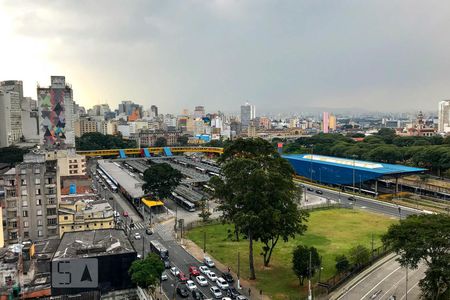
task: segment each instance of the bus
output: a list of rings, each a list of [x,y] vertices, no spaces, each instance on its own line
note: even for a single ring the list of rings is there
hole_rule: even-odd
[[[177,194],[173,192],[172,194],[175,201],[175,202],[186,210],[190,212],[195,212],[196,208],[195,209],[195,204],[185,199]]]
[[[199,167],[195,167],[195,169],[201,173],[204,173],[202,174],[206,173],[206,169]]]
[[[169,259],[169,251],[159,242],[155,240],[151,240],[150,243],[150,247],[151,251],[155,253],[164,261]]]
[[[208,174],[211,176],[215,176],[220,177],[220,174],[210,171],[208,171]]]

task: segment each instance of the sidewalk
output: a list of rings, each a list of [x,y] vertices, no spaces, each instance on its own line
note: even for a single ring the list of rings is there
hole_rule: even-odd
[[[388,262],[396,257],[396,253],[390,253],[384,257],[374,263],[374,264],[357,275],[352,279],[344,285],[339,288],[339,289],[332,292],[328,295],[328,299],[331,300],[336,300],[348,290],[352,288],[355,285],[381,266]]]

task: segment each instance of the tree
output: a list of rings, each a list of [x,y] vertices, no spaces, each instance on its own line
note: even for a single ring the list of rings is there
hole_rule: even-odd
[[[335,267],[337,271],[337,273],[341,273],[346,271],[349,269],[350,265],[350,263],[348,259],[345,255],[340,255],[335,258],[335,263],[336,261]]]
[[[162,163],[153,165],[144,172],[144,178],[143,178],[145,182],[142,187],[145,193],[149,193],[158,198],[159,199],[163,199],[169,197],[171,193],[176,187],[180,182],[183,176],[182,176],[181,172],[173,168],[167,163]]]
[[[113,149],[117,149],[136,148],[136,142],[131,140],[123,140],[121,135],[114,136],[112,135],[105,135],[101,133],[97,132],[85,133],[82,137],[76,139],[76,150],[94,150]]]
[[[212,213],[209,210],[209,208],[207,204],[207,199],[202,199],[200,203],[200,207],[201,211],[200,212],[198,215],[202,220],[203,222],[207,222],[209,219]]]
[[[376,135],[382,138],[385,142],[385,143],[390,144],[394,141],[393,140],[396,136],[395,130],[390,128],[381,128]]]
[[[23,155],[29,152],[31,150],[27,148],[20,148],[13,146],[8,147],[0,148],[0,163],[7,163],[13,165],[16,163],[24,161],[23,160]]]
[[[131,279],[133,283],[143,288],[148,289],[152,294],[160,280],[162,274],[165,269],[164,264],[159,257],[159,256],[151,252],[145,259],[140,259],[133,261],[132,265],[128,271],[131,276]]]
[[[163,147],[167,146],[167,141],[165,137],[158,137],[155,142],[154,146],[157,147]]]
[[[253,258],[253,242],[259,240],[264,243],[263,254],[265,266],[269,264],[272,252],[280,238],[286,241],[290,238],[305,231],[307,227],[302,223],[306,220],[307,214],[299,210],[295,201],[298,197],[298,190],[292,180],[293,170],[287,161],[281,158],[269,142],[261,139],[239,139],[225,147],[224,154],[220,157],[224,179],[216,177],[209,182],[215,188],[215,196],[220,200],[219,208],[223,213],[223,219],[235,225],[235,230],[246,236],[249,242],[249,257],[250,279],[256,279]]]
[[[391,247],[399,256],[398,260],[401,266],[416,269],[420,262],[424,262],[428,267],[425,273],[425,277],[419,282],[424,298],[429,299],[439,299],[450,287],[450,216],[442,214],[430,215],[412,215],[396,224],[391,225],[383,239],[384,244]]]
[[[180,136],[177,138],[177,142],[182,146],[183,146],[187,145],[189,140],[189,136],[187,135],[182,135],[184,136]]]
[[[295,248],[293,252],[292,265],[293,270],[299,280],[301,286],[304,284],[304,279],[313,277],[317,269],[320,268],[321,263],[319,253],[315,247],[310,247],[310,248],[300,245]]]
[[[349,250],[349,254],[351,262],[355,265],[357,266],[361,266],[369,262],[370,258],[370,250],[366,247],[362,245],[358,245],[354,247],[353,247]]]

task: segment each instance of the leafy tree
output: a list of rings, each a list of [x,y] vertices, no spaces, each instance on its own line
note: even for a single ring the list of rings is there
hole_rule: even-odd
[[[384,244],[391,247],[399,256],[398,260],[402,266],[417,269],[419,262],[424,262],[428,267],[425,273],[425,277],[419,282],[424,298],[429,299],[439,299],[450,287],[450,216],[442,214],[434,215],[412,215],[396,224],[391,225],[383,239]]]
[[[376,135],[382,138],[385,142],[385,143],[390,144],[394,141],[393,140],[396,136],[395,130],[390,128],[381,128]]]
[[[164,264],[159,257],[155,253],[151,253],[144,259],[139,259],[134,261],[131,266],[128,272],[131,276],[131,279],[133,283],[143,288],[148,289],[152,293],[154,292],[156,287],[160,280],[162,274],[165,269]]]
[[[173,168],[167,163],[162,163],[153,165],[144,172],[144,178],[143,178],[145,182],[142,187],[145,193],[149,193],[158,198],[161,199],[167,198],[180,182],[183,176],[182,176],[181,172]]]
[[[113,149],[117,149],[136,148],[137,146],[135,141],[127,140],[123,140],[121,136],[104,135],[104,134],[97,132],[90,133],[86,133],[81,137],[76,139],[76,150],[94,150]]]
[[[188,144],[189,136],[187,135],[182,135],[184,136],[180,136],[177,138],[177,142],[182,146],[184,146]]]
[[[340,273],[344,272],[348,270],[350,266],[350,263],[348,259],[345,255],[340,255],[335,258],[335,263],[336,261],[335,267],[338,273]]]
[[[354,247],[353,247],[349,250],[349,254],[351,262],[355,265],[360,266],[365,264],[369,262],[370,258],[370,250],[366,247],[362,245],[358,245]]]
[[[264,264],[269,265],[272,252],[280,237],[286,241],[290,238],[305,231],[306,227],[302,222],[306,220],[307,214],[299,211],[295,202],[298,191],[292,180],[293,170],[286,160],[281,158],[269,142],[261,139],[239,139],[225,147],[224,153],[220,158],[224,179],[216,177],[209,182],[215,188],[215,195],[220,201],[219,207],[223,212],[223,218],[227,221],[233,223],[238,231],[247,236],[249,243],[249,256],[250,278],[256,279],[253,258],[253,242],[260,239],[264,244],[263,250]]]
[[[304,279],[313,277],[317,269],[320,268],[321,263],[319,254],[316,248],[314,247],[309,248],[302,245],[300,245],[295,248],[293,252],[292,265],[293,270],[300,282],[300,286],[304,284]],[[310,266],[310,259],[311,261],[311,269]]]
[[[16,163],[24,161],[23,160],[23,155],[29,152],[31,150],[28,148],[20,148],[13,146],[8,147],[0,148],[0,163],[7,163],[13,165]]]
[[[200,207],[201,211],[200,210],[199,216],[202,220],[203,222],[207,222],[209,219],[212,213],[209,210],[209,208],[207,204],[207,200],[206,199],[202,199],[200,203]]]
[[[163,147],[167,146],[167,142],[166,138],[162,137],[158,137],[155,142],[154,146],[157,147]]]

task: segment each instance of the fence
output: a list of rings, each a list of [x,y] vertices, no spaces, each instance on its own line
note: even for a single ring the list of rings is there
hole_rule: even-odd
[[[373,250],[371,257],[367,263],[359,265],[355,265],[351,267],[348,271],[340,273],[335,275],[323,282],[319,282],[317,285],[326,289],[328,293],[332,291],[351,278],[359,273],[364,269],[371,265],[376,261],[391,252],[391,250],[383,246],[381,246]]]

